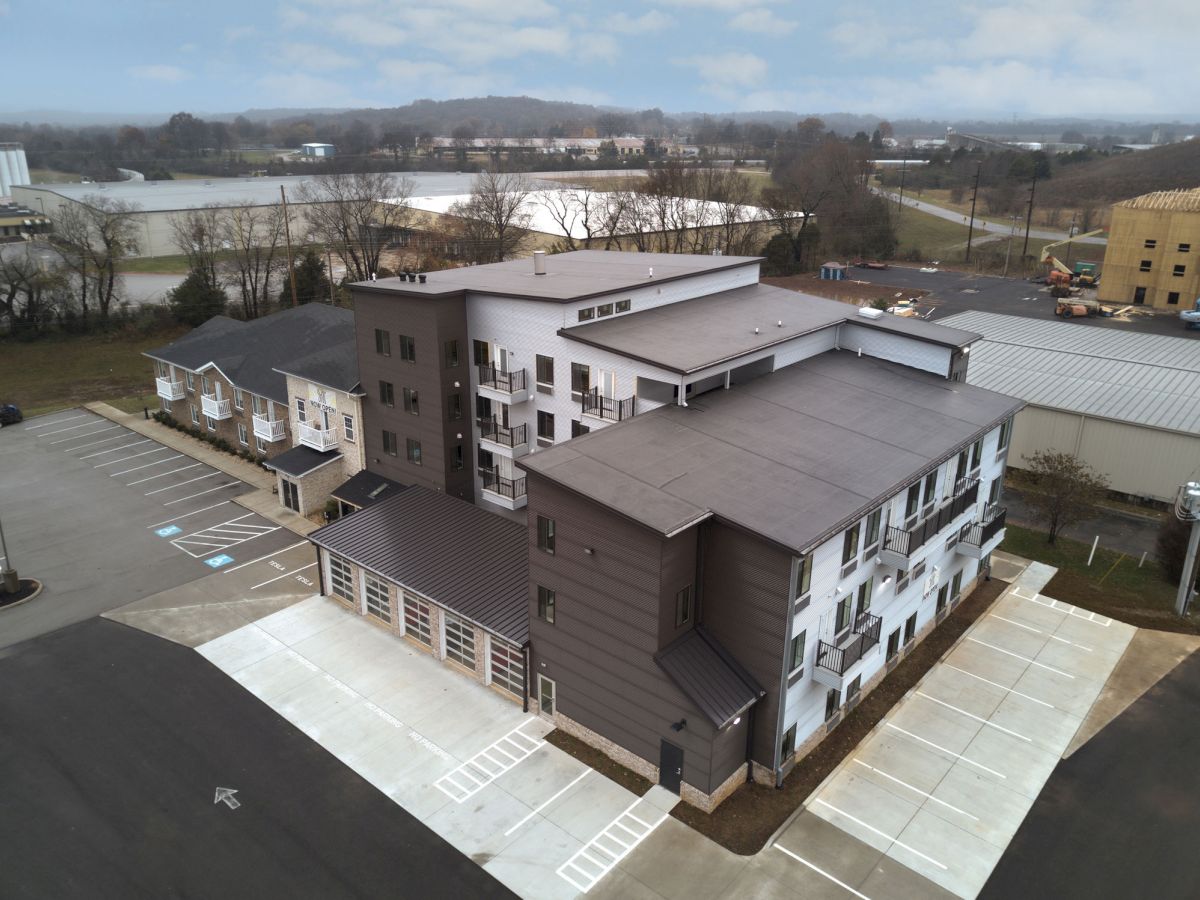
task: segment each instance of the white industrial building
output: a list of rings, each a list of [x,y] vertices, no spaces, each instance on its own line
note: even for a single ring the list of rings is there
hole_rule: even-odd
[[[305,157],[331,157],[335,155],[335,146],[327,143],[306,143],[301,145],[301,155]]]
[[[1200,340],[1120,331],[1072,322],[1052,322],[971,310],[940,320],[943,324],[980,333],[985,338],[972,346],[968,383],[1025,400],[1028,404],[1015,420],[1009,464],[1021,468],[1023,456],[1047,448],[1074,454],[1108,477],[1112,491],[1167,502],[1173,500],[1180,485],[1200,474]]]
[[[13,197],[13,188],[17,185],[28,185],[31,180],[23,145],[19,143],[0,143],[0,197]]]

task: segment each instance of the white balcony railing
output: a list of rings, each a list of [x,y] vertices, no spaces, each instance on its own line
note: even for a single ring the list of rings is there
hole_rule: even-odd
[[[339,444],[338,428],[321,429],[301,423],[299,427],[300,443],[319,451],[324,451],[334,448]]]
[[[184,387],[182,381],[175,381],[165,378],[156,378],[157,395],[164,399],[171,401],[183,399],[184,395]]]
[[[230,418],[232,414],[231,409],[231,401],[228,399],[218,399],[213,395],[204,394],[201,398],[202,410],[204,415],[217,420]]]
[[[284,439],[286,430],[286,424],[284,420],[272,420],[260,415],[253,415],[253,431],[256,437],[268,442],[274,442]]]

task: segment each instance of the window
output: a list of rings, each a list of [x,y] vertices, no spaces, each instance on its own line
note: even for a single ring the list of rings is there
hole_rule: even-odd
[[[861,615],[870,609],[873,592],[874,579],[871,578],[861,584],[858,590],[857,610],[857,614]]]
[[[421,450],[421,444],[419,440],[408,438],[406,441],[406,457],[409,462],[418,465],[422,465]]]
[[[924,507],[932,506],[936,500],[937,470],[935,470],[926,476],[923,489],[924,497]],[[965,453],[964,456],[960,461],[960,465],[965,463]]]
[[[1186,253],[1190,252],[1190,243],[1179,243],[1177,249],[1179,253]]]
[[[403,390],[403,400],[404,410],[412,415],[419,415],[419,409],[418,394],[417,390],[406,387]]]
[[[613,314],[613,304],[611,303],[601,304],[596,308],[597,316],[600,317],[608,316]]]
[[[1147,288],[1143,286],[1136,286],[1134,292],[1133,303],[1136,305],[1141,305],[1145,303]]]
[[[199,425],[200,420],[199,415],[198,409],[194,404],[190,404],[190,414],[193,425]]]
[[[827,721],[833,718],[838,712],[840,708],[840,692],[836,689],[832,688],[827,691],[825,714],[825,720]]]
[[[793,673],[803,668],[805,659],[806,632],[802,631],[791,639],[789,659],[790,663],[789,671]]]
[[[520,648],[502,642],[493,636],[490,640],[491,674],[491,684],[504,689],[520,699],[524,688],[524,659]]]
[[[631,308],[631,299],[625,299],[627,300],[617,301],[615,305],[615,309],[617,313],[629,312]]]
[[[453,393],[448,396],[448,419],[453,421],[462,419],[462,402],[460,393]]]
[[[1184,277],[1186,270],[1186,265],[1182,264],[1177,264],[1173,266],[1173,271],[1172,273],[1173,277]]]
[[[555,437],[555,418],[554,414],[539,410],[537,414],[537,433],[540,440],[549,442],[553,442]]]
[[[243,391],[239,388],[235,387],[233,391],[233,406],[240,410],[244,409]]]
[[[1144,243],[1144,249],[1155,249],[1157,244],[1156,239],[1146,239]]]
[[[352,571],[348,563],[340,557],[331,554],[329,558],[330,586],[333,593],[347,600],[352,600],[354,596]]]
[[[971,448],[971,452],[970,471],[976,471],[981,467],[982,447],[982,439],[975,441]]]
[[[886,651],[886,660],[890,661],[895,658],[899,651],[900,643],[901,630],[898,628],[888,636]]]
[[[208,430],[212,431],[216,431],[216,422],[212,417],[205,416],[205,419]]]
[[[394,407],[394,388],[391,382],[379,380],[379,399],[381,404],[388,407]]]
[[[457,444],[452,447],[451,458],[451,471],[461,471],[464,467],[464,453],[462,444]]]
[[[363,579],[366,608],[367,613],[388,624],[392,622],[391,604],[387,586],[370,575],[364,573]]]
[[[589,321],[593,319],[595,315],[595,308],[587,308],[578,310],[578,321],[580,322]]]
[[[297,398],[295,403],[298,421],[301,425],[306,423],[306,407],[304,399],[300,398]]]
[[[456,368],[459,364],[459,348],[457,340],[450,340],[445,342],[444,346],[445,366],[448,368]]]
[[[689,585],[678,591],[675,596],[675,627],[679,628],[686,625],[691,621],[692,615],[692,586]]]
[[[915,639],[916,633],[916,627],[917,615],[915,612],[909,616],[905,623],[904,630],[904,644],[907,645]]]
[[[863,541],[865,545],[864,554],[869,556],[876,547],[880,538],[880,528],[882,521],[882,507],[872,512],[867,518],[865,531]]]
[[[185,373],[186,383],[186,387],[189,392],[194,392],[195,387],[195,383],[194,374],[190,372]]]
[[[1008,448],[1012,430],[1013,420],[1009,419],[1004,422],[1000,427],[997,454],[998,456]]]
[[[405,636],[412,638],[425,646],[432,646],[431,633],[431,616],[429,604],[407,593],[404,596],[404,618]]]
[[[840,634],[849,628],[851,613],[852,595],[847,594],[838,601],[836,608],[835,621],[835,633]]]
[[[239,443],[244,446],[248,446],[249,442],[249,437],[247,427],[242,423],[237,423],[237,430]]]
[[[255,442],[256,449],[260,453],[265,454],[267,449],[266,443],[262,438],[256,437]]]
[[[540,385],[552,386],[554,383],[554,361],[553,357],[545,356],[538,354],[536,357],[536,382]]]
[[[400,358],[405,361],[411,362],[415,362],[415,342],[413,337],[405,335],[399,335],[400,353]]]
[[[793,567],[794,579],[792,586],[792,600],[799,601],[809,596],[812,570],[812,556],[809,554],[797,560]]]
[[[348,415],[342,415],[343,425],[344,439],[349,442],[354,442],[356,438],[355,427],[355,421],[353,417]]]
[[[538,548],[549,554],[553,555],[555,551],[555,520],[550,518],[539,515],[537,518],[537,544]]]
[[[990,484],[988,499],[989,506],[998,503],[1001,497],[1002,481],[1000,478],[995,478]]]
[[[1180,296],[1180,292],[1169,292],[1167,296],[1167,301],[1168,305],[1178,305]]]
[[[1144,272],[1150,272],[1152,267],[1152,261],[1147,259],[1140,260],[1139,271]]]
[[[908,570],[898,570],[897,571],[895,592],[898,596],[908,586],[910,574]]]
[[[843,567],[841,572],[844,577],[856,568],[859,545],[859,525],[855,524],[844,533],[842,561]]]
[[[949,586],[948,584],[942,584],[938,591],[936,601],[936,611],[940,613],[946,606],[948,598]]]
[[[572,362],[571,367],[571,390],[573,394],[582,394],[590,391],[590,367],[586,365]]]
[[[207,375],[203,375],[201,379],[202,389],[202,394],[211,394],[211,388],[209,379]]]
[[[494,456],[490,451],[483,449],[481,445],[478,450],[477,461],[480,469],[486,471],[492,471],[494,468]]]
[[[392,456],[398,456],[398,450],[397,437],[394,431],[382,430],[383,453]]]
[[[391,355],[390,342],[390,336],[387,331],[380,329],[375,329],[375,343],[377,355],[388,357]]]
[[[578,420],[572,420],[571,435],[572,438],[586,434],[590,432],[590,427],[582,423]]]
[[[473,340],[473,357],[475,365],[490,365],[490,346],[488,342],[477,340]]]
[[[960,598],[962,583],[962,572],[958,571],[954,576],[951,582],[950,592],[951,594],[951,601],[955,602]]]
[[[785,732],[782,739],[781,750],[781,761],[786,763],[795,752],[795,745],[797,730],[797,725],[793,723]]]
[[[256,395],[252,395],[251,398],[253,415],[269,416],[269,409],[264,409],[264,399]]]
[[[948,483],[946,492],[948,496],[958,489],[958,481],[965,477],[968,471],[969,451],[964,449],[957,458],[955,468],[955,476],[952,484]]]
[[[468,668],[474,669],[475,663],[475,642],[473,626],[452,616],[446,615],[444,620],[445,624],[445,657]]]
[[[850,682],[847,688],[847,700],[853,702],[858,696],[861,689],[861,675],[858,675]]]
[[[538,606],[538,618],[550,624],[554,624],[555,620],[555,607],[556,595],[554,591],[539,585],[537,598]]]
[[[913,519],[916,515],[920,506],[921,484],[919,482],[910,486],[906,495],[905,512],[906,521]]]

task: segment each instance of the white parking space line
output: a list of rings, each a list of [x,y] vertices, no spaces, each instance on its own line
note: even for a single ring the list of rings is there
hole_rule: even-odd
[[[1005,617],[991,612],[990,616],[1015,626],[1037,634],[1045,636],[1052,640],[1058,641],[1088,652],[1093,652],[1092,648],[1076,643]]]
[[[127,484],[127,486],[134,486],[152,480],[163,477],[183,471],[189,470],[193,468],[198,467],[203,464],[197,462],[193,464],[185,466],[155,475],[146,477]]]
[[[854,759],[854,762],[881,776],[918,794],[933,802],[937,803],[951,810],[975,821],[980,821],[977,817],[926,792],[858,759]]]
[[[1075,676],[1071,674],[1047,665],[1040,663],[1033,659],[1004,649],[995,645],[980,640],[968,635],[967,640],[984,646],[1001,653],[1021,660],[1031,665],[1039,667],[1074,680]]]
[[[107,461],[103,463],[95,465],[94,468],[99,468],[121,463],[134,459],[163,452],[170,449],[166,447],[159,447],[152,450],[146,451],[126,457]]]
[[[317,563],[312,563],[300,568],[286,572],[278,576],[253,586],[248,590],[254,590],[272,583],[310,568],[316,567]]]
[[[664,813],[652,823],[633,815],[632,811],[644,799],[639,797],[603,830],[556,870],[557,874],[581,892],[586,893],[660,825],[670,814]],[[630,844],[625,838],[630,835],[634,838]],[[618,837],[618,828],[622,833]]]
[[[85,460],[99,456],[129,448],[151,442],[149,439],[147,439],[107,449],[103,451],[99,451],[79,457],[80,460]]]
[[[241,485],[241,482],[236,481],[222,485],[181,498],[165,502],[163,505],[172,505],[181,502],[219,490],[230,487],[236,487]]]
[[[72,452],[94,446],[96,446],[116,440],[124,439],[133,435],[133,433],[122,430],[123,433],[103,439],[86,443],[68,448],[63,448],[63,452]],[[78,439],[87,435],[80,435],[73,439]]]
[[[158,488],[146,493],[145,496],[150,496],[162,492],[171,490],[201,480],[224,474],[218,471],[213,472],[161,488]]]
[[[834,806],[823,799],[818,798],[815,802],[824,806],[836,813],[866,829],[890,841],[895,845],[929,862],[947,872],[949,867],[880,830]]]
[[[179,515],[167,520],[147,526],[148,529],[153,529],[164,526],[199,513],[214,509],[232,502],[227,500],[222,502],[187,513]]]
[[[76,420],[90,415],[85,413],[67,418],[59,419],[51,422],[47,422],[31,425],[26,425],[23,430],[32,430],[59,425],[65,422]]]
[[[90,427],[96,424],[96,420],[88,422],[54,431],[44,432],[36,437],[43,437],[77,430],[81,428],[85,428]],[[71,420],[63,420],[67,422]]]
[[[984,771],[1003,779],[1007,780],[1005,775],[993,769],[926,739],[889,722],[885,723],[888,727],[917,741]]]
[[[462,764],[436,781],[435,785],[457,803],[461,803],[473,796],[501,775],[513,768],[547,743],[540,739],[531,737],[520,731],[526,723],[521,724]]]
[[[224,570],[224,574],[230,574],[240,569],[285,553],[302,546],[308,545],[309,541],[301,541],[280,550],[273,552],[249,561],[240,564],[229,569]]]
[[[182,458],[183,454],[176,454],[176,455],[168,457],[145,464],[129,469],[116,472],[110,473],[110,477],[115,477],[144,469]]]
[[[587,776],[591,769],[585,769],[582,773],[565,786],[533,810],[504,833],[505,838],[511,835],[544,810]]]
[[[207,555],[217,550],[223,550],[279,530],[281,526],[269,525],[232,525],[257,514],[252,512],[231,520],[170,541],[175,547],[196,558]],[[206,548],[194,553],[189,547]]]
[[[1028,597],[1022,594],[1015,587],[1010,590],[1012,595],[1018,598],[1056,611],[1063,612],[1080,619],[1091,622],[1101,627],[1109,628],[1112,624],[1112,619],[1103,616],[1099,616],[1094,612],[1081,610],[1077,607],[1049,598],[1049,603],[1039,599],[1039,595]]]
[[[915,695],[954,711],[982,724],[996,729],[1029,743],[1032,743],[1032,739],[1019,733],[996,724],[985,718],[976,715],[918,690]]]
[[[860,900],[872,900],[868,896],[860,892],[822,869],[779,844],[774,844],[775,848],[819,874],[840,887]]]
[[[108,427],[62,439],[57,440],[53,442],[49,442],[48,446],[57,445],[61,443],[75,441],[80,439],[120,428],[121,426],[115,424]],[[78,447],[73,448],[63,448],[68,452],[74,449],[81,449]]]
[[[1004,686],[971,672],[948,663],[942,662],[945,667],[956,671],[1003,690],[1010,694],[1021,697],[1048,708],[1057,709],[1054,705],[1029,695]]]

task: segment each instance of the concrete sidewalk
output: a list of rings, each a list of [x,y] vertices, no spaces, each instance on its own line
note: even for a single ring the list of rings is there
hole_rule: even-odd
[[[275,475],[258,465],[217,449],[206,443],[137,413],[126,413],[104,402],[93,402],[84,404],[85,408],[105,418],[255,487],[255,491],[233,498],[236,503],[273,521],[300,535],[307,535],[321,526],[282,506],[275,491],[277,487]]]

